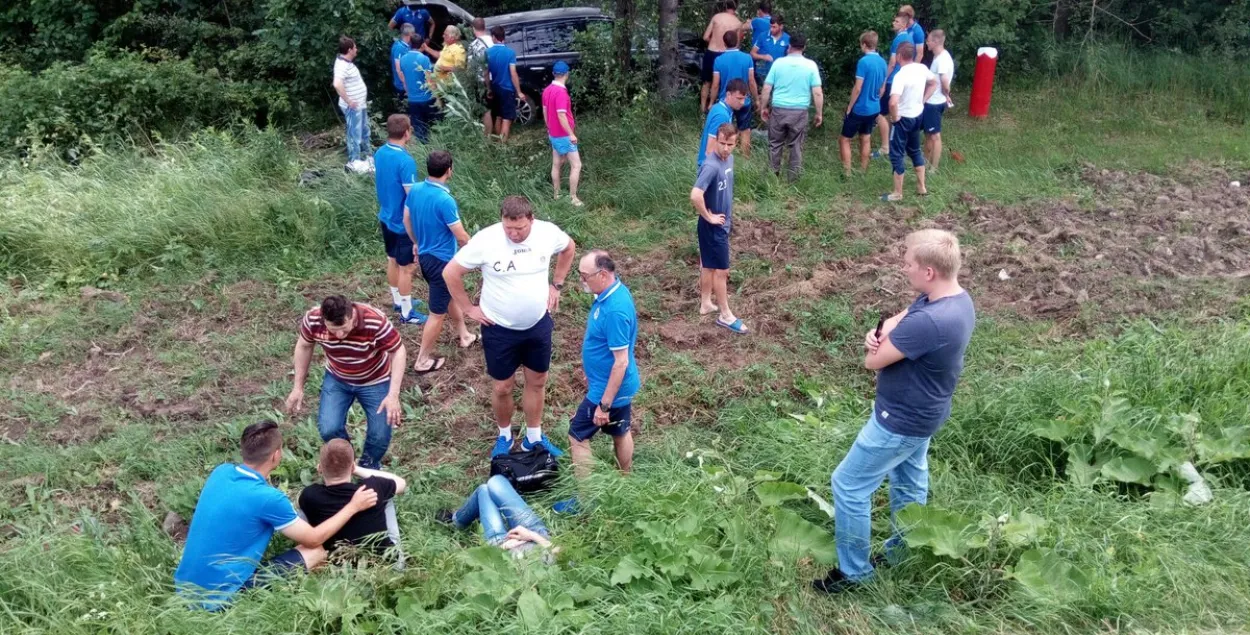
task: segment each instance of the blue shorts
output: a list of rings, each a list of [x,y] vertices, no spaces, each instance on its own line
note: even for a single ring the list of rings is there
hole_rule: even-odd
[[[610,424],[600,427],[595,425],[593,421],[595,411],[599,405],[585,398],[569,421],[569,436],[577,441],[586,441],[594,437],[597,432],[601,430],[613,437],[619,437],[628,433],[631,427],[632,415],[632,404],[627,404],[612,408],[608,411]]]
[[[722,226],[713,225],[700,217],[697,222],[697,230],[701,267],[705,269],[728,270],[730,263],[729,232]]]
[[[426,280],[429,293],[428,305],[429,313],[436,315],[445,315],[452,299],[448,288],[443,277],[443,270],[448,263],[431,254],[420,254],[418,260],[423,278]]]
[[[942,121],[944,113],[947,108],[947,104],[929,104],[925,103],[921,117],[921,127],[926,134],[933,134],[940,133],[942,129]]]
[[[520,366],[539,373],[549,372],[551,358],[553,322],[550,314],[546,314],[536,325],[524,330],[513,330],[499,325],[483,326],[481,330],[483,350],[488,373],[494,380],[501,381],[512,378]]]
[[[910,157],[915,168],[924,167],[925,162],[921,148],[921,138],[920,117],[902,117],[891,126],[889,142],[889,157],[895,174],[904,175],[904,157]]]
[[[550,143],[555,152],[562,156],[578,152],[578,146],[570,141],[570,137],[566,136],[562,137],[557,137],[549,136]]]
[[[491,113],[494,117],[510,121],[515,121],[517,117],[517,97],[516,92],[497,88],[492,88],[492,96],[489,101],[488,105]]]
[[[717,51],[705,50],[703,55],[702,64],[700,68],[700,75],[701,83],[708,84],[712,82],[714,71],[714,65],[718,57],[723,54],[723,51]]]
[[[852,111],[845,116],[842,127],[841,136],[848,139],[853,138],[858,135],[870,135],[875,127],[877,118],[880,114],[864,115],[858,115]]]
[[[749,105],[745,105],[734,112],[734,118],[738,131],[748,130],[752,130],[753,118],[753,108]]]
[[[406,232],[398,233],[392,231],[383,223],[379,223],[387,256],[395,260],[398,265],[407,266],[413,264],[413,244]]]
[[[306,565],[302,555],[298,550],[293,548],[270,559],[262,562],[251,578],[242,585],[241,590],[266,586],[279,578],[289,575],[293,571],[306,569]]]

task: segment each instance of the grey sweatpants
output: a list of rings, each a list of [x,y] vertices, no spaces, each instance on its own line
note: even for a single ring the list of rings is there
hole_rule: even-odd
[[[802,150],[808,128],[808,109],[773,108],[770,112],[768,134],[770,167],[774,173],[780,174],[783,149],[789,146],[790,150],[787,177],[790,182],[798,179],[802,164]]]

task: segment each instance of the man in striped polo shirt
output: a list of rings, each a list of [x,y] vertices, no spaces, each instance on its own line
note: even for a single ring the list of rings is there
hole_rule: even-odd
[[[367,430],[359,464],[368,469],[378,469],[389,446],[392,428],[399,426],[402,412],[399,397],[406,360],[406,350],[399,335],[383,312],[366,304],[350,302],[342,296],[334,294],[306,313],[301,322],[294,352],[295,383],[286,401],[287,412],[294,413],[302,410],[305,384],[315,345],[320,343],[326,355],[326,371],[322,383],[317,426],[324,442],[334,438],[350,439],[346,429],[347,414],[353,402],[358,400],[366,416]]]

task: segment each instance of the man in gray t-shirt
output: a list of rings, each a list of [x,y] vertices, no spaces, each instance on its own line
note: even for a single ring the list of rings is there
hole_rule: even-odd
[[[865,367],[880,371],[872,414],[832,477],[838,566],[825,577],[812,583],[817,590],[834,594],[871,579],[875,567],[869,562],[872,495],[889,476],[891,515],[911,503],[925,504],[928,490],[927,452],[930,439],[949,417],[953,393],[963,368],[963,358],[975,326],[975,310],[970,296],[956,281],[961,259],[957,237],[943,230],[931,229],[914,232],[907,237],[904,270],[919,298],[909,307],[866,334]],[[902,539],[896,532],[885,545],[887,558]]]
[[[715,324],[738,334],[747,334],[747,328],[742,321],[734,315],[728,304],[729,239],[732,222],[733,182],[733,152],[737,144],[738,130],[733,123],[724,123],[717,129],[715,140],[709,144],[709,151],[699,170],[691,195],[691,201],[698,215],[697,228],[700,256],[700,273],[701,315],[719,312]],[[712,303],[713,292],[716,296],[716,303]]]

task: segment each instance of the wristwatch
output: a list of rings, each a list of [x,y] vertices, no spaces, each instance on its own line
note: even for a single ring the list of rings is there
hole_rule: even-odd
[[[600,410],[606,413],[610,411],[611,407],[611,402],[605,402],[607,401],[597,404]]]

